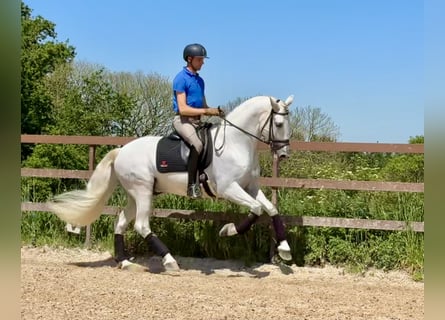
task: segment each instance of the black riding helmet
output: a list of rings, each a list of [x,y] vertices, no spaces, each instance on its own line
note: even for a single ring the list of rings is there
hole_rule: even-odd
[[[206,49],[200,44],[194,43],[196,44],[190,44],[185,47],[183,53],[183,57],[185,61],[187,61],[187,57],[192,56],[190,57],[201,56],[205,58],[208,58]]]

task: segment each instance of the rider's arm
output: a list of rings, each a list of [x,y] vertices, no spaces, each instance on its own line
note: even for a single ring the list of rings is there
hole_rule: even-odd
[[[205,108],[194,108],[187,105],[186,100],[186,93],[184,92],[177,92],[176,94],[178,105],[178,107],[180,115],[187,116],[197,116],[204,115],[206,111]]]

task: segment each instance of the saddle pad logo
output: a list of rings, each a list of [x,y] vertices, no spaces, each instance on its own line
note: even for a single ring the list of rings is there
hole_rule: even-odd
[[[160,165],[160,167],[165,168],[169,167],[168,166],[168,164],[166,160],[161,160]]]

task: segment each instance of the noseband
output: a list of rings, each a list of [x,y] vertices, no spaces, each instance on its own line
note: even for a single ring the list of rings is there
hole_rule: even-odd
[[[282,140],[278,140],[274,139],[273,128],[273,115],[278,114],[276,115],[281,115],[285,116],[289,114],[289,112],[276,112],[272,109],[260,132],[262,133],[264,130],[267,123],[269,122],[269,132],[268,139],[267,141],[260,139],[259,140],[267,144],[269,144],[272,151],[276,151],[280,149],[285,146],[289,145],[290,143],[289,139]]]

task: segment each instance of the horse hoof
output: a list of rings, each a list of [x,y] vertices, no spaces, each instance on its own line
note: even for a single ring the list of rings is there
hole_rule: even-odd
[[[175,272],[180,270],[179,266],[178,266],[177,262],[170,253],[169,253],[165,255],[162,260],[165,271],[170,272]]]
[[[226,224],[220,229],[219,234],[220,237],[231,236],[236,235],[237,233],[236,228],[234,224],[235,223],[229,223],[227,224]]]
[[[278,253],[280,257],[281,258],[286,261],[290,261],[292,260],[292,256],[290,252],[291,251],[287,251],[279,250]]]
[[[172,261],[172,262],[165,263],[164,266],[166,272],[176,272],[180,271],[179,265],[178,265],[176,261]]]
[[[144,272],[148,269],[138,264],[132,262],[126,259],[118,263],[118,268],[132,272]]]
[[[292,257],[290,248],[286,240],[282,241],[281,241],[280,245],[277,247],[279,256],[283,259],[283,260],[288,261],[292,260]]]

